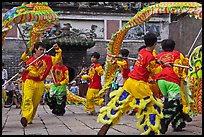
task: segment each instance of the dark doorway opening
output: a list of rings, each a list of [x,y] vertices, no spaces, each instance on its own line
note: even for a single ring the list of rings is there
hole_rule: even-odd
[[[74,69],[70,67],[68,67],[69,75],[69,82],[71,82],[75,77],[75,73],[76,73]]]

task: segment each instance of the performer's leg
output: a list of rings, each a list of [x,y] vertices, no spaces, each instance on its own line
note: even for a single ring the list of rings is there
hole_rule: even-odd
[[[184,115],[183,110],[183,105],[179,103],[181,102],[179,100],[175,103],[178,103],[177,106],[176,110],[177,114],[176,115],[172,121],[172,127],[174,130],[175,131],[181,131],[183,127],[184,128],[186,125],[186,124],[184,120],[183,113]]]
[[[107,132],[111,126],[111,123],[110,125],[106,124],[102,126],[97,135],[106,135]]]
[[[37,84],[36,82],[36,87],[40,87],[38,88],[36,88],[36,89],[33,96],[33,111],[31,119],[28,119],[28,123],[32,122],[33,119],[35,115],[39,104],[41,99],[44,92],[44,82],[38,82]]]
[[[32,80],[27,79],[24,84],[23,96],[22,100],[23,98],[23,102],[21,107],[22,111],[21,125],[22,124],[25,128],[27,125],[29,119],[30,121],[32,116],[33,110],[33,103],[32,101],[35,90],[33,87],[34,81]]]
[[[180,109],[179,107],[181,106],[178,106],[179,101],[177,100],[171,100],[169,101],[165,101],[163,112],[164,118],[161,119],[161,127],[160,131],[162,134],[166,134],[164,133],[168,130],[168,126],[170,123],[175,117],[179,112],[180,114],[179,109]]]
[[[95,105],[94,98],[94,94],[93,93],[95,89],[88,88],[87,94],[86,97],[86,102],[84,107],[85,111],[90,112],[95,112],[94,103]]]
[[[55,114],[59,116],[63,116],[65,112],[66,102],[66,92],[63,92],[56,94],[56,102],[57,100],[55,110]]]

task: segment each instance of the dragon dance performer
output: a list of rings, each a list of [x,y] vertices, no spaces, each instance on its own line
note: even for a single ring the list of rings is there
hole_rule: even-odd
[[[157,98],[161,99],[162,95],[159,89],[158,85],[154,80],[154,76],[150,75],[148,79],[149,83],[148,84],[150,88],[153,93],[153,95]],[[156,74],[160,72],[161,72],[161,67],[158,67],[161,65],[157,64],[156,64],[155,68],[154,72],[155,71],[154,73]],[[137,108],[135,108],[135,110],[134,108],[130,114],[129,112],[129,115],[134,116],[136,114],[137,110]],[[158,54],[155,48],[152,52],[152,53],[155,58],[157,54]],[[138,52],[142,49],[147,47],[145,46],[147,45],[144,45],[138,48]]]
[[[183,115],[184,115],[183,111],[183,107],[180,101],[181,101],[180,92],[180,82],[181,82],[180,78],[182,78],[184,72],[182,68],[176,67],[167,67],[163,65],[161,65],[163,69],[160,73],[155,76],[156,80],[158,81],[158,85],[160,90],[165,98],[164,105],[163,113],[164,117],[161,120],[161,128],[160,132],[163,134],[167,131],[168,127],[169,124],[172,123],[172,127],[175,131],[179,131],[183,128],[184,128],[186,124],[185,123]],[[171,62],[177,64],[182,64],[180,57],[180,52],[176,51],[174,51],[175,46],[175,42],[173,40],[169,39],[164,39],[161,44],[163,51],[163,52],[156,56],[157,60],[158,60],[164,63],[165,62]]]
[[[86,96],[86,102],[84,107],[85,111],[86,111],[91,115],[96,115],[94,104],[95,105],[101,106],[104,100],[104,99],[98,96],[100,89],[102,89],[101,81],[101,77],[103,74],[103,70],[102,66],[98,63],[98,59],[100,58],[100,54],[97,52],[93,52],[91,56],[91,61],[93,66],[89,69],[88,75],[82,75],[81,78],[84,79],[90,79],[90,82]]]
[[[121,49],[120,52],[119,57],[121,57],[121,60],[114,59],[112,62],[113,64],[117,64],[118,68],[119,66],[120,72],[122,73],[123,85],[128,78],[128,75],[130,71],[130,67],[128,59],[124,59],[127,57],[128,57],[129,53],[129,50],[125,49]],[[114,83],[111,84],[113,84],[113,88],[108,89],[108,90],[105,95],[105,99],[106,105],[107,103],[110,99],[109,96],[110,92],[112,92],[112,90],[119,88],[117,84],[116,88],[114,88]],[[116,78],[117,80],[117,77]]]
[[[98,115],[97,122],[100,122],[104,124],[99,131],[97,135],[105,135],[109,128],[113,126],[119,122],[121,116],[123,116],[128,111],[137,108],[138,110],[135,117],[139,118],[137,125],[140,129],[144,131],[142,134],[160,134],[160,120],[163,116],[162,109],[163,106],[162,101],[154,97],[152,92],[149,86],[148,81],[149,76],[154,73],[154,70],[156,63],[155,57],[152,54],[153,49],[155,49],[157,43],[157,39],[156,35],[152,33],[149,33],[144,36],[144,40],[146,47],[142,49],[138,54],[138,58],[134,66],[134,70],[129,73],[129,77],[124,84],[124,86],[114,91],[110,95],[111,99],[109,103],[105,106],[100,109],[100,114]]]
[[[183,106],[183,116],[185,121],[190,122],[192,121],[192,119],[189,114],[189,102],[188,98],[189,98],[185,90],[184,86],[186,77],[187,77],[187,73],[188,69],[186,68],[180,68],[182,67],[178,68],[178,74],[180,81],[180,89],[181,103]],[[187,56],[185,58],[183,54],[176,50],[173,51],[178,53],[177,54],[181,55],[180,56],[180,60],[182,61],[180,61],[182,65],[187,66],[189,65],[189,60]]]
[[[28,123],[32,123],[32,121],[36,113],[38,105],[41,99],[42,95],[44,91],[44,81],[48,74],[52,66],[53,65],[57,63],[58,63],[61,58],[62,54],[61,56],[62,51],[57,44],[54,44],[53,47],[55,49],[56,55],[54,56],[45,55],[40,58],[31,65],[26,68],[27,69],[23,68],[19,72],[26,73],[25,80],[23,88],[23,93],[22,102],[23,102],[21,107],[22,111],[21,123],[23,127],[26,127]],[[41,42],[38,42],[34,44],[33,55],[26,63],[26,66],[32,62],[37,58],[44,54],[45,49],[45,45]]]
[[[128,75],[130,71],[130,67],[129,63],[127,59],[122,58],[122,60],[121,61],[117,60],[114,61],[115,64],[116,62],[119,67],[122,73],[123,81],[124,84],[125,82],[128,78]],[[125,49],[121,49],[120,51],[120,55],[118,56],[127,57],[129,54],[129,50]]]
[[[66,84],[68,83],[69,79],[69,74],[68,69],[63,63],[63,59],[61,59],[61,61],[57,64],[52,67],[52,71],[51,73],[53,74],[54,78],[55,79],[53,84],[52,84],[50,89],[48,93],[47,100],[47,105],[52,109],[52,113],[57,115],[60,116],[64,115],[65,111],[66,103],[66,99],[67,93]]]

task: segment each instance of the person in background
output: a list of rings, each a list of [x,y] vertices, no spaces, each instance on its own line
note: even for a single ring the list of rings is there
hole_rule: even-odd
[[[119,87],[123,87],[124,81],[122,74],[120,69],[118,69],[118,71],[116,73],[116,77],[115,82],[116,80],[117,90]]]
[[[53,82],[51,74],[49,73],[44,82],[44,85],[45,83],[45,89],[40,102],[41,105],[45,105],[47,102],[47,96],[48,90],[49,90],[50,86]],[[47,87],[49,87],[49,88],[46,88]]]
[[[70,88],[70,90],[73,94],[78,95],[79,95],[79,88],[76,84],[76,81],[74,81],[70,84],[72,84]]]
[[[79,90],[79,96],[84,97],[85,99],[86,96],[89,84],[89,83],[88,79],[80,79]],[[88,74],[87,65],[83,65],[82,68],[84,70],[85,70],[82,75]]]
[[[120,71],[122,74],[123,79],[123,83],[126,83],[124,82],[128,79],[128,75],[130,71],[130,67],[129,62],[127,59],[122,58],[119,62],[119,60],[114,60],[113,63],[117,63],[117,64],[119,67]],[[129,50],[125,49],[121,49],[120,52],[119,56],[124,57],[128,57],[129,54]]]
[[[7,94],[8,98],[5,104],[5,107],[11,107],[13,103],[16,105],[16,108],[20,108],[20,106],[19,102],[18,102],[16,97],[15,94],[15,86],[13,82],[11,81],[9,81],[5,86],[4,88],[7,92],[8,90]]]
[[[2,61],[2,86],[8,79],[8,74],[7,69],[4,68],[4,63]]]

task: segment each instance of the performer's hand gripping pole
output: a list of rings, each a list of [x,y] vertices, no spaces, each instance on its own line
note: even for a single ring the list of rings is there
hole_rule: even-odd
[[[168,63],[172,66],[183,68],[186,68],[192,70],[192,67],[188,66],[180,65],[181,64],[176,64],[169,62],[165,62]],[[162,64],[164,64],[163,61]]]
[[[83,73],[87,71],[92,67],[94,66],[94,63],[92,63],[88,68],[84,70],[82,69],[80,73],[70,82],[67,84],[69,85],[73,83],[73,81],[74,81],[82,75],[83,75]]]
[[[136,58],[126,57],[119,56],[109,54],[109,55],[114,58],[118,58],[125,59],[138,61],[137,60]]]
[[[41,55],[30,63],[30,64],[27,65],[26,68],[33,64],[34,63],[46,54],[54,48],[54,46],[52,47]],[[17,76],[19,76],[17,75],[21,72],[19,72],[17,73],[7,81],[1,86],[3,87]]]

